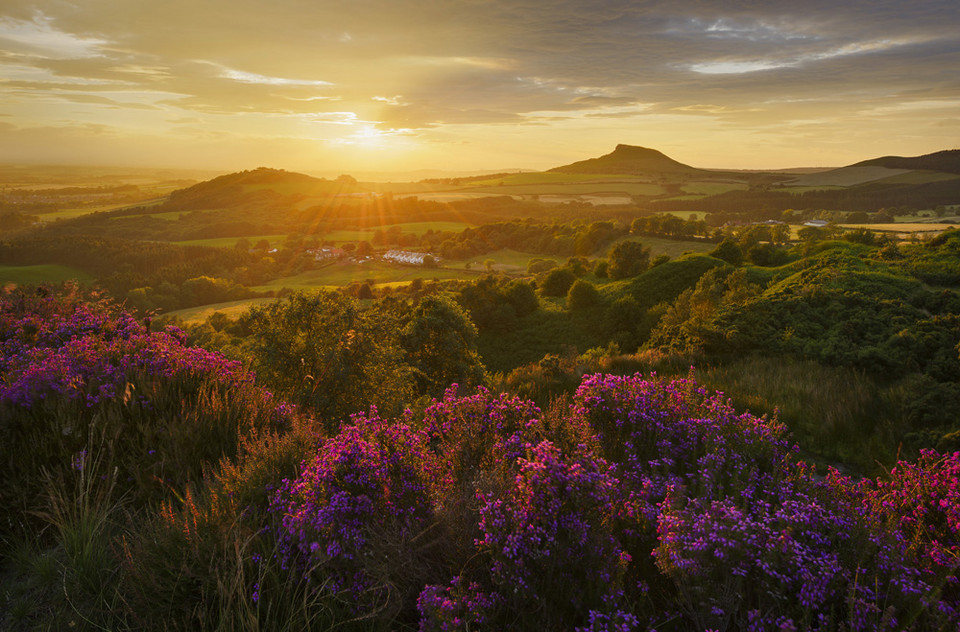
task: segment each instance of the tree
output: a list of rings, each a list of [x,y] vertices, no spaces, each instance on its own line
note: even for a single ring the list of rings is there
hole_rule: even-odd
[[[539,309],[539,301],[532,285],[528,281],[518,279],[510,282],[506,285],[503,292],[506,299],[513,307],[517,316],[522,317]]]
[[[735,266],[739,265],[743,262],[744,256],[743,252],[740,246],[731,239],[726,239],[708,254],[714,257]]]
[[[611,251],[608,257],[608,274],[611,279],[618,280],[636,276],[648,268],[650,255],[649,248],[645,248],[640,242],[632,241],[624,241],[617,244]]]
[[[600,303],[601,299],[600,295],[595,286],[583,279],[577,279],[571,286],[567,295],[567,307],[572,311],[582,311],[590,309],[596,306]]]
[[[540,291],[544,296],[559,297],[565,296],[576,279],[576,275],[568,268],[556,268],[547,273],[540,285]]]
[[[486,378],[485,368],[476,349],[477,330],[462,307],[447,294],[435,294],[421,299],[401,335],[402,344],[406,350],[409,363],[415,368],[419,392],[438,398],[450,384],[456,383],[462,386],[472,387],[484,383]]]
[[[388,414],[399,411],[412,394],[413,381],[410,369],[403,361],[404,352],[398,341],[396,317],[388,312],[363,310],[357,300],[336,292],[314,294],[295,293],[283,300],[252,309],[244,320],[245,327],[252,333],[250,350],[253,368],[259,379],[298,405],[310,408],[333,429],[340,419],[374,405]]]

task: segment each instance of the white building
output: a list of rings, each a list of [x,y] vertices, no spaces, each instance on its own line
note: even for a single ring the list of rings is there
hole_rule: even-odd
[[[391,249],[381,257],[385,260],[401,263],[416,265],[423,265],[425,257],[430,256],[429,253],[412,252],[394,249]]]

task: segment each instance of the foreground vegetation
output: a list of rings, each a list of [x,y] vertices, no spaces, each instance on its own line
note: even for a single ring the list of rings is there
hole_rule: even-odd
[[[454,302],[426,298],[411,315],[396,346],[379,333],[389,314],[364,314],[341,295],[298,298],[256,314],[265,326],[253,355],[265,380],[300,403],[295,409],[263,389],[241,365],[184,343],[177,330],[153,332],[108,302],[71,292],[8,292],[0,303],[0,338],[3,342],[0,424],[10,450],[4,462],[2,620],[4,629],[487,629],[616,630],[783,629],[848,630],[949,629],[960,624],[959,456],[926,451],[877,479],[851,480],[834,471],[816,473],[800,460],[780,421],[741,413],[697,384],[695,379],[587,374],[572,397],[546,407],[480,387],[439,385],[485,379],[469,356],[471,329]],[[295,334],[303,314],[325,314],[328,331],[308,341]],[[317,361],[298,375],[269,375],[269,367],[294,367],[280,356],[284,352]],[[459,346],[469,361],[450,366],[443,350]],[[429,398],[411,409],[391,408],[420,394]],[[369,367],[390,367],[391,379],[367,372]],[[344,413],[370,403],[378,404],[346,420]]]

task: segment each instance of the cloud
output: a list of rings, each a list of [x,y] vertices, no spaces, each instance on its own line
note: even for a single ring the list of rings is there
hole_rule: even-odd
[[[64,59],[98,57],[107,40],[94,37],[87,37],[63,31],[55,27],[52,18],[41,11],[36,11],[30,19],[0,16],[0,43],[5,49],[23,54],[47,58]]]
[[[651,120],[715,122],[718,135],[730,130],[768,134],[773,129],[866,117],[878,123],[886,117],[925,131],[935,124],[920,118],[928,113],[910,103],[940,102],[939,120],[960,96],[955,70],[960,66],[960,18],[954,0],[848,0],[767,1],[629,0],[529,0],[424,2],[415,0],[367,0],[363,3],[236,0],[66,3],[61,0],[8,0],[0,13],[0,83],[15,102],[0,107],[21,124],[42,127],[55,120],[100,121],[119,108],[155,110],[154,131],[177,119],[191,119],[212,129],[235,129],[235,120],[289,131],[303,125],[371,125],[380,130],[420,130],[424,139],[468,127],[524,125],[560,132],[582,120],[647,130]],[[84,106],[55,114],[52,102]],[[120,89],[144,94],[143,98],[118,97]]]

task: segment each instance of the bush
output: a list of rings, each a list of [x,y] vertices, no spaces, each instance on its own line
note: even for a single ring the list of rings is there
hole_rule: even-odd
[[[611,279],[617,280],[634,277],[646,270],[649,266],[650,253],[648,248],[643,247],[641,243],[633,241],[624,241],[617,244],[610,252],[608,256],[608,274]]]
[[[253,385],[253,376],[219,354],[184,346],[182,333],[172,327],[163,332],[149,332],[144,325],[110,303],[83,303],[61,295],[47,295],[43,293],[7,296],[0,303],[0,336],[4,350],[0,363],[0,428],[11,455],[0,464],[5,483],[0,489],[0,501],[12,508],[8,520],[24,516],[42,502],[43,472],[50,481],[69,480],[74,461],[92,458],[102,466],[101,474],[115,479],[118,493],[138,502],[157,500],[201,478],[205,465],[236,454],[241,435],[255,429],[277,427],[285,421],[286,409],[267,392]]]
[[[567,267],[550,270],[539,284],[540,290],[544,296],[555,297],[561,297],[566,295],[570,288],[577,279],[575,273]]]
[[[744,255],[739,245],[734,241],[730,239],[726,239],[708,254],[714,257],[735,266],[739,266],[744,261]]]
[[[581,311],[588,310],[597,306],[601,301],[600,295],[595,286],[588,282],[582,279],[578,279],[571,286],[567,294],[567,307],[572,311]]]

